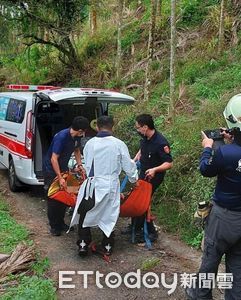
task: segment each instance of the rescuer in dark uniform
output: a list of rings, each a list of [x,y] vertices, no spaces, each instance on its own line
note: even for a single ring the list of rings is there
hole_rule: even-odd
[[[170,153],[170,147],[168,142],[164,136],[161,133],[157,132],[154,126],[154,122],[152,116],[148,114],[142,114],[138,116],[137,115],[136,120],[135,127],[138,133],[142,136],[142,140],[140,142],[140,149],[133,160],[140,161],[141,166],[139,178],[148,180],[152,185],[152,195],[163,181],[166,171],[172,167],[172,157]],[[138,217],[132,219],[132,224],[135,223],[135,225],[137,236],[137,241],[139,236],[141,241],[143,237],[142,232],[145,218],[145,214],[144,216]],[[152,241],[156,240],[158,235],[153,223],[153,221],[147,223],[149,236]]]
[[[232,128],[232,143],[221,146],[214,152],[212,149],[214,141],[208,137],[203,133],[203,137],[202,145],[204,149],[200,161],[200,171],[203,176],[208,177],[212,177],[217,176],[217,181],[213,197],[213,207],[207,219],[205,227],[204,246],[204,251],[200,268],[197,276],[196,287],[187,288],[186,292],[188,299],[212,299],[212,292],[213,284],[209,288],[205,283],[208,279],[209,274],[217,274],[220,261],[225,253],[226,273],[234,277],[231,279],[232,288],[225,289],[225,300],[240,299],[241,289],[241,133],[239,128]]]
[[[43,165],[44,183],[44,187],[46,194],[52,182],[57,175],[60,187],[66,190],[66,183],[62,176],[61,172],[68,171],[68,162],[70,158],[72,153],[74,152],[77,164],[80,169],[83,168],[82,166],[80,149],[81,145],[81,138],[89,126],[89,122],[85,117],[79,116],[74,118],[70,128],[63,129],[55,135],[52,141],[44,160]],[[50,233],[55,236],[60,236],[62,231],[67,231],[69,227],[64,223],[65,212],[67,207],[65,204],[56,200],[48,198],[47,203],[47,211],[50,228]]]

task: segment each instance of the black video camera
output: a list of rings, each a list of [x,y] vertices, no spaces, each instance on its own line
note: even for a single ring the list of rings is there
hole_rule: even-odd
[[[224,132],[228,134],[232,137],[233,137],[235,142],[239,145],[241,146],[241,131],[239,127],[232,127],[234,128],[226,129],[225,130],[221,128],[218,129],[206,130],[204,132],[207,137],[212,139],[214,140],[214,144],[213,147],[215,151],[219,146],[220,146],[224,144],[224,136],[221,134],[224,133]]]
[[[205,135],[209,138],[214,140],[213,147],[214,150],[216,150],[221,146],[225,144],[224,141],[224,136],[220,133],[224,131],[223,130],[219,128],[218,129],[206,130],[204,130]]]
[[[213,139],[215,141],[223,140],[224,137],[223,136],[221,133],[223,130],[219,128],[220,129],[204,130],[205,135],[209,138]]]
[[[221,129],[223,128],[209,130],[205,130],[204,132],[208,138],[210,138],[214,140],[214,141],[218,140],[222,140],[223,139],[223,135],[220,133],[224,133],[224,132],[232,136],[236,136],[241,135],[241,132],[239,127],[232,127],[234,128],[226,129]]]

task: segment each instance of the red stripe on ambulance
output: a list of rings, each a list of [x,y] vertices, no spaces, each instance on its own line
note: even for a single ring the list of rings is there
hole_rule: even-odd
[[[20,156],[24,158],[30,158],[27,155],[25,145],[17,141],[13,140],[10,138],[2,134],[0,134],[0,144],[4,147],[8,149],[12,154]]]

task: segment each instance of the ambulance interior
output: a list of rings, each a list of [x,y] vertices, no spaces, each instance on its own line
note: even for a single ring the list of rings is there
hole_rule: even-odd
[[[92,128],[91,127],[87,130],[85,138],[82,138],[82,148],[83,148],[88,139],[96,135],[95,126],[95,121],[97,117],[103,114],[107,114],[107,111],[105,111],[104,106],[97,102],[97,98],[88,98],[88,102],[83,102],[60,101],[56,102],[48,101],[41,101],[37,106],[35,113],[36,118],[35,129],[34,156],[35,162],[34,160],[35,171],[36,177],[40,179],[43,178],[42,169],[42,164],[44,156],[45,156],[53,138],[56,133],[63,129],[70,127],[73,119],[77,116],[84,116],[91,122]]]

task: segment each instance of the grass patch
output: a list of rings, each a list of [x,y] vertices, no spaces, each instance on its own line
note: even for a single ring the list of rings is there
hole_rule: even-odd
[[[41,259],[43,258],[38,257],[36,262],[32,264],[32,265],[28,272],[29,276],[21,274],[13,275],[9,275],[9,281],[5,284],[8,286],[8,283],[12,281],[17,281],[18,283],[16,286],[12,287],[6,287],[6,292],[0,295],[1,300],[23,300],[27,299],[40,300],[56,300],[56,289],[52,280],[46,278],[45,273],[49,266],[48,258]],[[25,241],[30,245],[34,243],[28,237],[28,230],[24,226],[20,225],[11,217],[9,213],[8,206],[4,201],[4,200],[0,193],[0,253],[10,254],[14,249],[20,241]]]
[[[161,260],[158,258],[153,257],[148,259],[147,259],[142,262],[141,265],[140,269],[143,271],[147,271],[152,269],[158,265],[160,264]]]
[[[47,279],[41,278],[35,275],[30,277],[28,276],[19,276],[18,281],[19,282],[18,286],[9,289],[6,294],[2,295],[1,298],[3,300],[26,300],[24,299],[33,300],[53,300],[57,299],[55,295],[55,291],[53,288],[53,283],[51,280]]]
[[[2,253],[10,253],[15,248],[18,243],[22,241],[27,239],[28,235],[28,230],[21,225],[20,225],[13,219],[9,216],[9,211],[8,213],[7,205],[2,202],[2,200],[0,200],[0,251]]]
[[[241,83],[241,68],[240,64],[235,64],[230,66],[229,66],[223,70],[219,70],[213,73],[211,73],[207,76],[198,80],[193,84],[192,88],[196,96],[200,98],[217,99],[221,97],[222,95],[235,89],[241,86],[240,81]],[[232,80],[229,79],[232,78]]]
[[[171,233],[178,234],[182,240],[186,242],[187,244],[196,248],[200,247],[201,240],[200,236],[202,233],[202,229],[196,226],[193,221],[193,216],[195,209],[195,203],[184,203],[182,202],[178,203],[178,201],[173,199],[171,200],[163,202],[160,204],[154,206],[154,210],[153,211],[162,227]]]
[[[218,5],[220,1],[216,0],[205,0],[201,2],[197,0],[189,1],[191,0],[184,0],[180,1],[181,5],[180,6],[181,16],[181,20],[180,24],[183,26],[189,26],[198,25],[204,21],[208,13],[208,8],[213,5]]]

